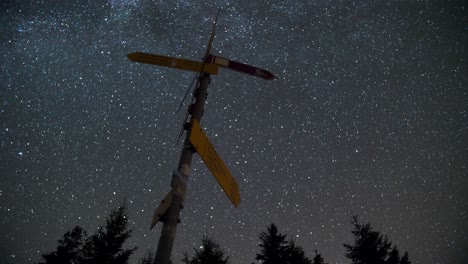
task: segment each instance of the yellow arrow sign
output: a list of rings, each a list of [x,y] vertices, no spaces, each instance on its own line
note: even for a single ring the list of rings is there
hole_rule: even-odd
[[[234,205],[236,208],[240,203],[240,195],[239,188],[237,183],[231,174],[223,161],[201,128],[198,122],[194,119],[192,122],[192,127],[190,135],[190,142],[194,147],[206,165],[218,182],[226,194]]]
[[[127,56],[131,61],[137,62],[174,68],[192,71],[197,72],[201,72],[202,68],[203,68],[203,72],[213,74],[218,74],[218,65],[207,63],[203,66],[203,63],[204,62],[199,62],[195,61],[164,56],[158,55],[139,52],[135,52],[127,55]]]

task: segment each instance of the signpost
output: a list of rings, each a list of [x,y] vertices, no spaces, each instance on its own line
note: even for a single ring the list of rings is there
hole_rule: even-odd
[[[197,152],[220,185],[235,207],[237,207],[240,203],[240,197],[239,188],[237,183],[231,174],[224,162],[218,154],[211,143],[208,138],[199,125],[198,121],[194,120],[190,134],[190,142],[194,147]]]
[[[274,75],[269,71],[223,58],[211,55],[210,53],[220,8],[214,23],[203,62],[201,62],[139,52],[135,52],[127,55],[129,59],[135,62],[143,63],[198,72],[199,74],[198,81],[191,104],[187,110],[191,120],[183,126],[187,131],[182,151],[177,169],[172,174],[171,190],[160,203],[155,212],[150,226],[151,230],[159,220],[163,223],[154,264],[169,264],[180,213],[185,199],[186,187],[190,172],[193,153],[198,152],[200,156],[236,208],[240,203],[239,186],[201,128],[199,123],[203,114],[203,110],[207,94],[207,89],[210,82],[210,74],[217,74],[219,66],[269,80],[273,79]]]

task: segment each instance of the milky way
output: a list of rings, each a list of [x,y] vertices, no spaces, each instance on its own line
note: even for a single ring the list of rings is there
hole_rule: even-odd
[[[468,78],[467,61],[468,25],[465,1],[325,1],[157,1],[143,0],[51,1],[1,1],[0,59],[1,184],[0,189],[0,263],[30,263],[39,261],[41,253],[52,251],[63,234],[78,224],[91,233],[103,224],[106,216],[126,199],[129,205],[130,224],[134,231],[128,246],[138,245],[139,249],[132,259],[135,263],[147,250],[156,248],[161,225],[149,232],[149,225],[154,209],[170,188],[171,172],[176,166],[182,146],[175,144],[185,113],[175,111],[193,77],[193,73],[132,62],[125,55],[137,51],[197,60],[203,57],[217,7],[223,7],[211,53],[270,70],[278,78],[268,81],[224,69],[212,76],[207,103],[201,125],[240,185],[242,202],[238,208],[234,207],[199,158],[195,158],[174,249],[174,261],[179,264],[183,253],[199,246],[203,235],[208,234],[220,243],[235,264],[254,262],[259,240],[258,235],[271,222],[302,246],[310,257],[316,248],[329,263],[348,263],[342,243],[352,243],[350,216],[355,214],[389,237],[402,251],[407,250],[413,263],[466,263],[468,259],[468,146]]]

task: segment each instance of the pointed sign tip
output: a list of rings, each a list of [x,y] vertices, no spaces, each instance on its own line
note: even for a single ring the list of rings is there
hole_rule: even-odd
[[[127,56],[130,60],[135,61],[136,56],[137,52],[135,52],[127,54]]]

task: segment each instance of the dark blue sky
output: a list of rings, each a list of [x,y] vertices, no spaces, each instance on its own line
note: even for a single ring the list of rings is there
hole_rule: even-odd
[[[223,7],[213,46],[213,54],[268,69],[278,76],[273,82],[222,69],[212,78],[202,126],[240,185],[242,203],[235,209],[199,158],[195,158],[174,250],[176,264],[184,252],[199,246],[204,233],[213,236],[232,258],[233,264],[252,263],[258,250],[258,235],[273,221],[284,234],[291,235],[310,257],[316,248],[329,263],[348,263],[342,244],[352,242],[350,217],[354,213],[390,238],[402,250],[408,250],[413,263],[466,263],[468,248],[468,145],[467,46],[468,34],[467,7],[465,1],[270,1],[266,3],[251,1],[158,1],[142,0],[52,1],[3,1],[0,5],[1,32],[0,37],[0,137],[1,141],[0,164],[0,263],[29,263],[40,260],[40,254],[54,249],[59,238],[77,224],[91,233],[103,223],[106,216],[126,198],[129,203],[129,219],[134,232],[130,244],[140,246],[134,260],[158,243],[160,224],[152,231],[148,230],[153,211],[169,189],[172,170],[176,168],[181,146],[175,145],[185,112],[174,113],[192,79],[193,73],[130,62],[125,54],[138,51],[198,60],[203,56],[217,8]]]

